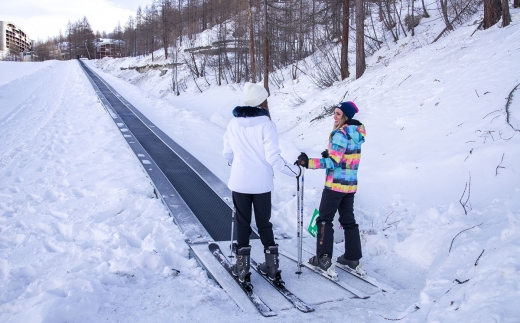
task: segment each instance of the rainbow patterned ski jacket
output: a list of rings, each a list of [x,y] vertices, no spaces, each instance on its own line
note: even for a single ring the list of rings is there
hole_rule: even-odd
[[[333,130],[330,142],[328,148],[329,158],[310,158],[308,168],[311,169],[326,169],[325,189],[329,189],[334,191],[346,193],[355,193],[357,190],[357,174],[361,153],[361,146],[365,141],[366,132],[363,124],[356,120],[352,119],[340,129]]]

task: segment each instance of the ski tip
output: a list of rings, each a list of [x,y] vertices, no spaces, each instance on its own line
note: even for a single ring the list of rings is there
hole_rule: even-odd
[[[355,294],[355,298],[362,299],[367,299],[371,297],[369,295],[359,294]]]
[[[273,317],[278,315],[273,311],[267,311],[265,312],[261,312],[261,315],[265,317]]]

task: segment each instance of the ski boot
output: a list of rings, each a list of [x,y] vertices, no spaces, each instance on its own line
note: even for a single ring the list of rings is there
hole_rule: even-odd
[[[236,252],[236,263],[232,267],[232,272],[234,276],[238,278],[239,282],[243,283],[245,282],[250,283],[250,256],[251,246],[247,246],[249,247],[245,247],[239,248]]]
[[[268,248],[264,248],[265,262],[257,266],[259,270],[263,275],[267,275],[270,280],[278,284],[282,284],[284,283],[281,278],[281,270],[279,270],[279,260],[278,245],[273,246],[269,246]]]
[[[335,270],[335,268],[332,264],[332,259],[329,254],[324,254],[320,257],[314,256],[313,257],[309,259],[309,264],[311,264],[334,280],[338,280],[338,275]]]
[[[344,255],[337,257],[337,263],[338,263],[344,267],[349,267],[345,269],[352,271],[362,277],[366,276],[366,273],[362,267],[362,264],[358,261],[360,260],[349,260],[345,259]]]

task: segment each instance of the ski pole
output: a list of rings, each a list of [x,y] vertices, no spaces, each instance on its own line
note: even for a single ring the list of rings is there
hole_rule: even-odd
[[[301,181],[301,189],[300,196],[301,200],[300,205],[300,218],[299,237],[300,241],[299,245],[300,245],[299,253],[300,267],[301,269],[302,263],[302,259],[303,239],[303,231],[304,211],[304,178],[305,168],[302,168]]]
[[[301,224],[300,211],[300,177],[297,177],[297,229],[297,243],[298,253],[297,270],[295,273],[299,275],[302,273],[301,270],[301,256],[300,258],[301,243],[300,234],[301,236],[300,228]]]
[[[232,215],[231,232],[230,250],[230,254],[229,258],[233,258],[233,249],[234,231],[235,217],[236,209],[237,208],[233,207]]]

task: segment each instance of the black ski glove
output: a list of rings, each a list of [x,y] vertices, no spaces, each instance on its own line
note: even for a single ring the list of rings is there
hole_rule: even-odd
[[[327,148],[326,150],[324,150],[321,154],[322,158],[329,158],[329,153]]]
[[[298,160],[294,162],[294,165],[298,166],[299,172],[297,176],[296,177],[297,179],[300,178],[301,174],[302,174],[302,170],[300,165],[299,164]]]
[[[299,165],[303,167],[308,168],[309,160],[308,156],[303,152],[298,156],[298,157],[297,161]]]

